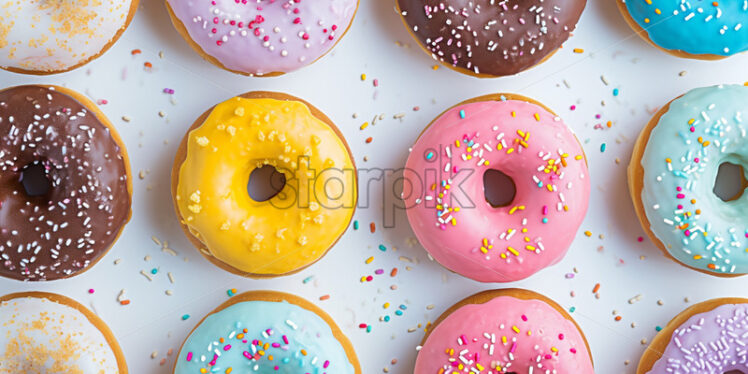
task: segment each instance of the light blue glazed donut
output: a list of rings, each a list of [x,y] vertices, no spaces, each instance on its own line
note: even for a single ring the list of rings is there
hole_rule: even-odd
[[[694,55],[708,55],[729,56],[748,50],[748,0],[623,0],[629,13],[636,23],[644,29],[653,43],[664,49],[674,51],[681,51]]]
[[[639,164],[633,159],[631,168],[640,168],[644,171],[640,199],[652,232],[676,260],[690,267],[714,274],[748,274],[748,193],[744,193],[736,200],[724,201],[713,192],[719,166],[725,162],[742,165],[744,173],[748,164],[748,87],[737,85],[727,85],[695,89],[671,102],[668,109],[660,118],[648,138],[638,140],[647,142]]]
[[[298,305],[284,301],[280,302],[268,301],[241,301],[206,317],[187,339],[180,351],[174,370],[175,374],[227,373],[288,374],[306,373],[315,374],[331,373],[352,374],[356,372],[347,355],[343,346],[336,338],[327,322],[314,312]]]

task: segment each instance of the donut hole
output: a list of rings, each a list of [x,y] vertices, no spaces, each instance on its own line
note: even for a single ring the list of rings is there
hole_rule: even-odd
[[[268,201],[280,193],[286,185],[286,178],[284,174],[280,172],[274,167],[270,165],[264,165],[264,166],[254,169],[250,174],[247,187],[248,195],[254,200],[258,202]]]
[[[24,167],[21,172],[20,181],[27,195],[33,197],[44,196],[48,194],[51,188],[51,182],[48,176],[47,170],[43,164],[39,162],[34,162]]]
[[[487,169],[483,175],[483,180],[485,199],[492,207],[497,208],[509,206],[513,201],[516,195],[516,186],[512,178],[500,171],[495,169]]]
[[[724,373],[725,374],[747,374],[742,371],[735,369],[737,370],[731,370]]]
[[[713,191],[721,200],[727,202],[735,200],[741,197],[747,186],[744,170],[742,166],[728,162],[724,162],[719,167],[715,181]]]

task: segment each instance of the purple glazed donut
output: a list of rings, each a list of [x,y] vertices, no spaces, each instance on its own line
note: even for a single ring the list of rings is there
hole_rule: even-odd
[[[330,51],[350,27],[358,6],[358,0],[165,0],[174,26],[197,52],[213,64],[236,73],[253,76],[276,76],[293,71],[312,63]]]
[[[746,373],[748,368],[748,299],[740,298],[724,298],[705,301],[690,307],[679,314],[664,327],[653,340],[641,359],[636,374],[684,374],[688,373],[709,374],[723,374]]]

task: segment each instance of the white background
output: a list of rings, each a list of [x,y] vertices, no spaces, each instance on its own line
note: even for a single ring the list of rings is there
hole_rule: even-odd
[[[61,293],[92,307],[110,326],[124,349],[131,373],[169,373],[178,347],[200,317],[227,299],[226,290],[275,289],[305,296],[331,314],[355,345],[365,373],[379,373],[386,367],[393,373],[411,373],[423,329],[409,330],[434,319],[447,307],[471,293],[503,285],[477,283],[449,273],[429,259],[414,239],[403,211],[397,214],[396,228],[382,229],[382,185],[371,184],[370,208],[355,213],[362,229],[350,229],[322,261],[294,276],[260,281],[234,276],[207,263],[184,238],[172,209],[168,178],[177,144],[192,121],[210,106],[241,93],[259,89],[282,91],[307,99],[331,117],[346,136],[358,166],[398,168],[404,165],[409,148],[428,121],[448,107],[469,97],[498,92],[517,92],[534,98],[554,109],[577,133],[589,158],[593,185],[590,210],[565,260],[523,282],[506,285],[526,288],[546,294],[567,308],[576,306],[573,315],[588,337],[598,373],[633,373],[644,346],[639,341],[655,336],[655,326],[666,322],[691,303],[720,296],[748,296],[748,279],[719,279],[691,271],[663,257],[650,241],[637,242],[642,233],[627,192],[625,171],[636,136],[656,108],[693,87],[725,83],[742,83],[748,79],[748,55],[717,62],[688,61],[668,56],[645,43],[628,28],[612,0],[590,0],[575,34],[555,56],[539,67],[511,78],[479,80],[445,69],[432,70],[433,61],[411,40],[394,9],[392,0],[363,0],[351,30],[332,53],[306,69],[278,78],[249,78],[222,71],[199,58],[173,29],[161,0],[142,0],[136,18],[119,42],[103,57],[76,71],[51,77],[23,76],[0,71],[0,86],[40,83],[60,84],[85,93],[95,100],[109,100],[102,108],[122,134],[131,156],[134,175],[134,215],[120,240],[99,264],[80,277],[55,282],[26,284],[0,279],[0,292],[39,290]],[[160,250],[151,237],[166,241],[179,254],[175,257]],[[360,124],[381,113],[385,119],[361,132]],[[365,284],[358,280],[380,268],[386,273]],[[121,307],[115,298],[123,288],[132,304]],[[151,283],[138,272],[160,269]],[[394,316],[394,306],[407,304],[404,316]],[[357,327],[361,322],[374,325],[370,334]],[[594,129],[596,124],[612,121],[612,128]],[[379,226],[373,235],[367,228],[373,220]],[[154,63],[152,71],[143,70],[145,60]],[[386,313],[393,317],[387,324],[378,320]],[[579,271],[572,280],[564,276],[575,268]],[[176,90],[173,96],[161,93],[166,87]],[[395,278],[389,276],[391,267],[401,270]],[[175,275],[175,285],[168,282],[167,271]],[[600,282],[599,300],[591,291]],[[627,301],[640,293],[642,299],[632,304]],[[144,52],[133,57],[129,51],[137,48]],[[325,302],[317,299],[326,293],[332,296]],[[614,309],[624,317],[614,322]],[[387,311],[382,306],[386,301],[394,305]],[[607,150],[601,154],[600,143],[607,143]],[[572,53],[573,48],[584,48],[584,53]],[[363,262],[370,256],[375,256],[371,265]],[[381,253],[379,243],[389,248]],[[182,322],[184,313],[193,316]],[[392,117],[405,112],[401,120]]]

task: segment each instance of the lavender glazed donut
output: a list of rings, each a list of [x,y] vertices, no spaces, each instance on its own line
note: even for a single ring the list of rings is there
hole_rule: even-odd
[[[590,192],[588,170],[583,150],[572,132],[563,121],[540,103],[519,95],[499,94],[475,98],[452,107],[435,119],[417,140],[407,161],[404,176],[403,194],[409,221],[419,241],[435,260],[452,271],[481,282],[509,282],[523,279],[561,260],[572,242],[587,210]],[[507,186],[486,184],[487,178],[499,171],[512,181],[515,192],[508,200],[496,205],[488,199],[488,193],[494,190],[512,191]]]
[[[348,30],[358,7],[359,0],[166,0],[166,5],[173,23],[178,31],[203,58],[224,69],[240,74],[252,76],[275,76],[294,71],[314,62],[329,52]]]
[[[748,337],[748,299],[740,298],[723,298],[709,300],[692,306],[679,314],[660,331],[642,356],[636,374],[735,374],[748,372],[748,349],[746,341]]]

